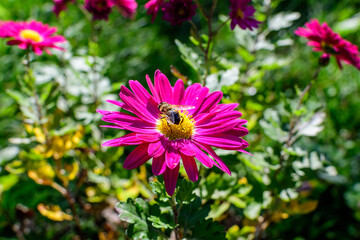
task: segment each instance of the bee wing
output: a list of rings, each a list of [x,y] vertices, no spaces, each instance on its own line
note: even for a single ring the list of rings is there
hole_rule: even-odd
[[[194,107],[196,106],[184,105],[172,105],[173,108],[177,110],[188,110],[196,108]]]

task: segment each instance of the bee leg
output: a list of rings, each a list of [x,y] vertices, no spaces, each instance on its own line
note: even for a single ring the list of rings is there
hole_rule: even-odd
[[[184,118],[182,116],[179,124],[182,124],[184,120]],[[183,131],[185,131],[184,127],[182,126],[181,126]]]
[[[171,126],[167,121],[167,124],[170,129],[170,134],[172,134],[172,130]]]

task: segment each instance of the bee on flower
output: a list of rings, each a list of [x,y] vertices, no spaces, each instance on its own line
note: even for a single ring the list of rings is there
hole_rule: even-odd
[[[196,161],[209,168],[215,166],[227,173],[231,174],[227,166],[215,152],[212,147],[228,150],[235,150],[246,153],[245,149],[249,144],[242,137],[248,134],[248,130],[243,126],[247,121],[239,118],[243,115],[235,109],[239,104],[219,104],[223,94],[219,91],[210,93],[208,88],[196,83],[185,89],[183,81],[178,79],[173,88],[166,76],[157,70],[154,77],[155,85],[147,75],[146,78],[151,94],[137,81],[129,81],[131,90],[124,86],[121,87],[120,96],[121,102],[111,100],[107,102],[114,104],[131,113],[97,110],[103,115],[102,120],[114,124],[102,126],[107,127],[127,130],[132,132],[122,137],[104,142],[103,146],[117,147],[122,146],[138,145],[126,158],[123,167],[127,169],[137,168],[152,158],[152,170],[154,175],[163,174],[166,190],[169,195],[173,195],[175,189],[181,161],[191,181],[197,181],[199,174]]]

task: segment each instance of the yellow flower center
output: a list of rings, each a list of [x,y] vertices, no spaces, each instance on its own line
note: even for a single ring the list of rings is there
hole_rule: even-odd
[[[35,42],[35,43],[39,43],[39,42],[43,41],[43,37],[37,32],[33,30],[27,29],[20,31],[20,37],[25,40],[31,40]]]
[[[239,8],[237,11],[237,12],[236,16],[242,18],[243,19],[244,18],[244,14],[242,10]]]
[[[159,131],[166,137],[170,140],[181,139],[188,139],[193,135],[195,122],[191,115],[190,115],[185,111],[181,112],[180,110],[179,112],[181,119],[181,120],[179,124],[175,124],[169,123],[164,115],[158,120],[157,126],[157,130]]]
[[[178,14],[180,16],[186,15],[185,14],[185,10],[182,6],[180,9],[179,7]]]

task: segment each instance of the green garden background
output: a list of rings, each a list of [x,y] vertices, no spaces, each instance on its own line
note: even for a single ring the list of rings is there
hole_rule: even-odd
[[[229,1],[218,1],[212,21],[214,28],[224,23],[212,42],[210,59],[205,63],[192,26],[188,21],[176,27],[162,20],[160,14],[153,23],[144,6],[147,1],[139,0],[135,19],[127,19],[115,10],[109,16],[109,21],[92,21],[79,4],[69,4],[68,9],[57,16],[52,12],[53,4],[52,0],[1,0],[0,5],[0,21],[25,21],[34,19],[58,28],[58,33],[66,38],[65,51],[53,51],[52,55],[31,56],[31,65],[43,118],[40,122],[32,93],[26,85],[25,51],[8,45],[4,39],[0,41],[0,239],[161,239],[174,238],[173,232],[176,227],[171,206],[176,205],[179,211],[179,227],[185,239],[284,239],[308,240],[323,239],[360,239],[360,71],[353,66],[345,65],[341,71],[332,57],[327,67],[323,67],[300,108],[296,108],[300,93],[312,79],[321,53],[313,52],[304,39],[294,34],[295,29],[314,18],[327,22],[332,29],[353,44],[360,46],[360,2],[347,0],[306,1],[254,0],[255,18],[263,23],[253,31],[236,28],[232,32],[229,22],[224,22],[229,12]],[[130,80],[137,80],[145,86],[147,73],[152,79],[157,68],[167,75],[172,85],[180,78],[188,84],[201,82],[206,68],[207,74],[206,86],[212,91],[219,90],[225,93],[221,103],[238,103],[250,133],[243,138],[251,145],[245,150],[253,155],[230,151],[216,151],[232,172],[231,177],[216,168],[199,167],[200,177],[196,183],[190,182],[181,168],[175,200],[165,194],[162,177],[153,176],[150,162],[129,171],[121,166],[134,147],[100,147],[104,141],[125,135],[125,130],[101,128],[104,123],[95,109],[120,110],[105,100],[119,100],[120,87]],[[207,26],[198,9],[192,20],[206,43]],[[289,146],[285,146],[291,118],[299,117],[295,141]],[[212,1],[199,1],[206,11],[211,8]],[[46,144],[44,131],[48,131],[50,142]],[[119,210],[127,213],[126,217],[119,216]]]

